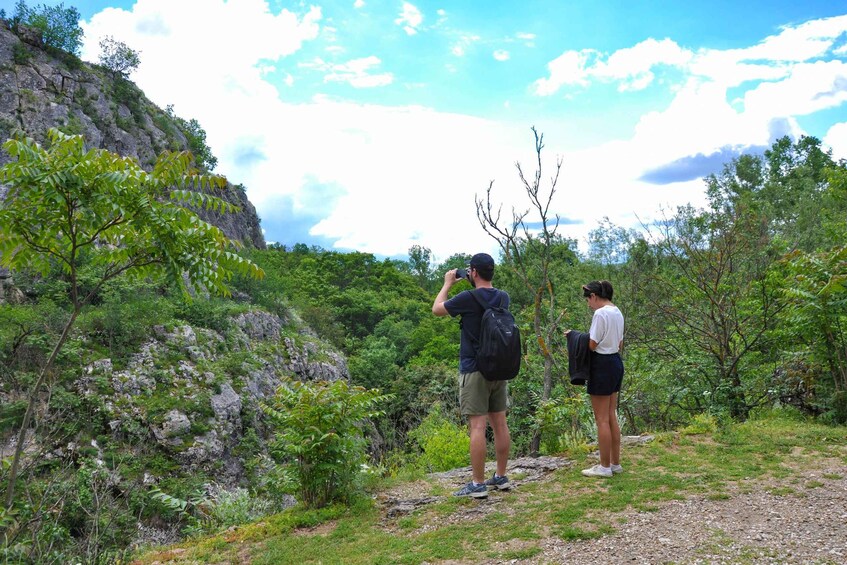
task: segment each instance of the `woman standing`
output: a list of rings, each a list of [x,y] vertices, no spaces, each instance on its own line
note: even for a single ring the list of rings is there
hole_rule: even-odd
[[[618,396],[622,384],[624,369],[620,354],[624,332],[624,318],[619,309],[612,303],[613,289],[610,281],[591,281],[582,287],[584,296],[588,300],[588,305],[594,312],[589,333],[590,369],[587,387],[596,421],[600,458],[600,463],[582,471],[583,475],[591,477],[610,477],[623,471],[620,461],[621,435],[616,413]]]

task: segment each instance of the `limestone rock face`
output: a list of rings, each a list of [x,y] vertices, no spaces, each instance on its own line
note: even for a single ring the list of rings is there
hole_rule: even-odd
[[[132,82],[117,78],[104,68],[86,63],[68,55],[58,58],[43,48],[39,36],[29,33],[25,26],[19,29],[20,37],[10,30],[5,20],[0,20],[0,143],[4,142],[17,130],[21,130],[38,141],[44,142],[48,129],[55,127],[69,134],[82,134],[88,148],[101,148],[136,159],[144,168],[149,169],[163,150],[181,151],[189,148],[186,136],[169,114],[156,106]],[[219,196],[241,208],[240,212],[228,214],[202,210],[197,213],[205,220],[221,228],[227,236],[258,248],[266,248],[256,210],[242,189],[229,185]],[[0,151],[0,167],[11,158],[4,152]],[[0,200],[4,197],[4,189],[0,186]]]
[[[120,371],[115,369],[110,358],[101,359],[84,367],[78,381],[78,391],[84,395],[103,394],[106,386],[109,428],[116,438],[133,434],[144,434],[188,471],[213,471],[220,484],[235,485],[243,478],[245,468],[238,449],[249,428],[253,427],[260,441],[267,440],[260,403],[272,396],[286,377],[304,381],[349,379],[345,357],[322,342],[299,321],[284,321],[274,314],[259,310],[251,310],[233,317],[225,336],[213,330],[185,325],[172,327],[154,326],[150,340],[139,349]],[[241,368],[225,372],[220,370],[221,362],[234,353],[244,360]]]

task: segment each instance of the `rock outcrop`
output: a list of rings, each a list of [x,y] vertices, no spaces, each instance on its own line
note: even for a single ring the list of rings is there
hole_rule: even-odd
[[[235,485],[242,478],[244,461],[235,453],[248,427],[256,429],[255,422],[244,416],[261,417],[260,402],[267,400],[287,377],[303,380],[334,380],[350,378],[345,359],[322,344],[306,329],[293,336],[281,337],[282,320],[277,316],[257,309],[236,316],[226,337],[212,330],[187,326],[154,328],[154,337],[141,347],[123,370],[116,371],[108,358],[89,364],[78,381],[78,391],[84,395],[106,394],[109,426],[116,439],[145,428],[148,436],[189,472],[200,471],[214,472],[220,484]],[[234,352],[243,352],[244,361],[235,371],[214,373],[203,368],[217,363]],[[108,383],[108,392],[102,385]]]
[[[137,159],[143,167],[150,168],[161,152],[167,150],[181,151],[190,148],[186,135],[172,115],[156,106],[132,83],[97,65],[90,65],[67,53],[48,50],[41,46],[39,34],[26,34],[25,27],[13,34],[5,20],[0,19],[0,143],[8,138],[19,129],[42,143],[49,129],[55,127],[69,134],[82,134],[88,147],[104,149]],[[255,209],[240,187],[229,185],[221,196],[240,208],[240,212],[229,214],[198,210],[201,217],[219,227],[231,238],[257,248],[265,248],[265,243]],[[0,151],[0,166],[11,158]]]

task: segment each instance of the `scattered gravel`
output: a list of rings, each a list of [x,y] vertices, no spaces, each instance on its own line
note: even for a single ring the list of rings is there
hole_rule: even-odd
[[[798,487],[793,493],[773,494],[762,489],[747,493],[729,492],[729,498],[720,500],[697,497],[662,504],[658,511],[624,513],[625,523],[615,525],[617,532],[597,539],[566,542],[557,538],[548,538],[542,543],[543,553],[522,563],[684,563],[688,564],[719,563],[847,563],[847,468],[841,468],[841,479],[823,478],[823,473],[811,472],[803,476],[808,484],[824,483],[813,488]]]

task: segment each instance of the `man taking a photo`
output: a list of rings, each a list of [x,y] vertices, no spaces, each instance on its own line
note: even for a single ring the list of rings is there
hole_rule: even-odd
[[[472,481],[453,495],[484,498],[488,496],[488,488],[506,490],[510,488],[506,470],[510,448],[510,435],[506,418],[506,411],[508,403],[508,385],[506,380],[487,381],[477,367],[476,357],[478,351],[482,317],[484,310],[477,299],[487,302],[491,306],[499,305],[509,308],[509,294],[492,286],[495,265],[492,257],[484,253],[478,253],[472,257],[467,270],[453,269],[445,273],[443,286],[435,299],[432,310],[436,316],[461,316],[461,328],[459,370],[459,396],[461,413],[468,417],[470,436],[470,455],[473,474]],[[489,422],[493,430],[496,459],[496,470],[492,478],[485,480],[485,463],[487,450],[486,429]],[[469,291],[464,291],[449,299],[448,295],[451,288],[465,278],[475,289],[476,297]]]

